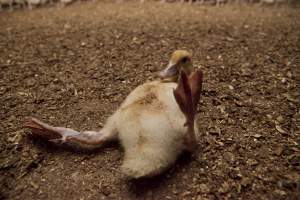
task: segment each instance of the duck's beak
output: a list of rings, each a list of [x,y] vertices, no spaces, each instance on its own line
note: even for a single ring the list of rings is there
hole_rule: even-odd
[[[174,77],[177,73],[178,69],[177,71],[177,65],[171,62],[170,62],[166,68],[159,73],[159,76],[162,78],[167,78]]]

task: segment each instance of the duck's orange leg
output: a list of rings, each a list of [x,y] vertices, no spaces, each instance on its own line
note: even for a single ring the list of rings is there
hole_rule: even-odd
[[[25,128],[27,128],[31,129],[32,134],[37,135],[44,138],[49,140],[50,141],[55,142],[66,143],[65,142],[78,144],[79,146],[86,145],[93,147],[97,147],[108,141],[109,141],[115,138],[117,133],[115,129],[112,128],[114,127],[104,127],[102,130],[98,131],[88,131],[80,132],[70,129],[71,128],[57,127],[51,126],[35,118],[30,118],[24,125]]]

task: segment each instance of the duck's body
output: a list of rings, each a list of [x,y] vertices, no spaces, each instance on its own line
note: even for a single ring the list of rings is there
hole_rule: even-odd
[[[122,168],[123,173],[130,177],[138,178],[140,177],[156,175],[175,162],[176,159],[184,148],[184,138],[187,132],[187,127],[183,126],[186,120],[184,115],[178,106],[174,97],[173,92],[176,89],[177,83],[163,83],[160,81],[154,81],[142,85],[133,90],[115,114],[119,140],[120,140],[125,151],[125,156]]]
[[[174,163],[179,154],[185,149],[190,150],[195,144],[195,135],[199,134],[195,121],[196,109],[198,100],[199,100],[202,82],[202,73],[199,71],[192,73],[189,78],[183,71],[178,83],[174,82],[155,81],[146,83],[139,86],[130,93],[115,113],[108,119],[103,128],[99,131],[94,131],[78,132],[71,129],[60,127],[53,127],[36,119],[32,118],[25,126],[32,129],[32,132],[52,140],[75,143],[81,146],[88,145],[94,147],[99,147],[105,142],[116,139],[120,140],[125,152],[124,162],[121,168],[123,173],[129,177],[133,178],[148,177],[154,176],[162,172]],[[176,63],[180,63],[182,59],[178,59],[178,61],[170,63],[167,69],[162,72],[163,76],[169,74],[173,78],[175,76],[174,69],[177,68]],[[184,60],[185,65],[190,62]],[[189,54],[180,54],[185,56]]]

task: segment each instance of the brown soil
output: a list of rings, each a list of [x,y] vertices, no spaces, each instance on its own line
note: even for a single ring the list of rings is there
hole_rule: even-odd
[[[151,3],[123,3],[83,2],[61,9],[49,7],[28,11],[0,12],[0,101],[1,105],[0,116],[0,177],[1,199],[222,199],[299,199],[300,191],[300,85],[300,9],[290,7],[227,6],[217,7]],[[105,121],[133,88],[151,78],[157,71],[165,66],[171,52],[176,49],[186,49],[192,51],[195,65],[202,68],[205,76],[204,89],[199,111],[200,117],[198,124],[202,134],[199,140],[199,146],[193,156],[183,155],[172,169],[162,176],[150,180],[132,181],[124,180],[118,170],[122,160],[122,149],[116,144],[91,152],[81,152],[77,150],[63,148],[44,141],[26,136],[29,132],[21,127],[27,116],[34,116],[52,124],[71,127],[80,130],[100,129]]]

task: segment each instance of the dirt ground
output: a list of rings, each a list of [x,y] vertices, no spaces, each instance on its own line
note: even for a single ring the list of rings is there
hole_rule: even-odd
[[[0,199],[213,199],[299,199],[300,189],[300,17],[300,8],[286,7],[270,7],[225,5],[220,7],[151,3],[127,3],[81,2],[62,9],[53,7],[0,13],[0,120]],[[193,53],[194,65],[202,68],[205,76],[203,94],[200,104],[198,125],[201,131],[198,148],[192,156],[186,155],[181,156],[175,166],[163,175],[150,180],[126,181],[119,172],[123,153],[118,144],[112,144],[98,150],[84,152],[68,148],[63,148],[42,140],[30,137],[29,131],[21,127],[27,116],[34,116],[54,125],[67,126],[79,130],[99,129],[131,90],[141,83],[154,78],[156,72],[166,65],[171,52],[176,49],[187,49]]]

